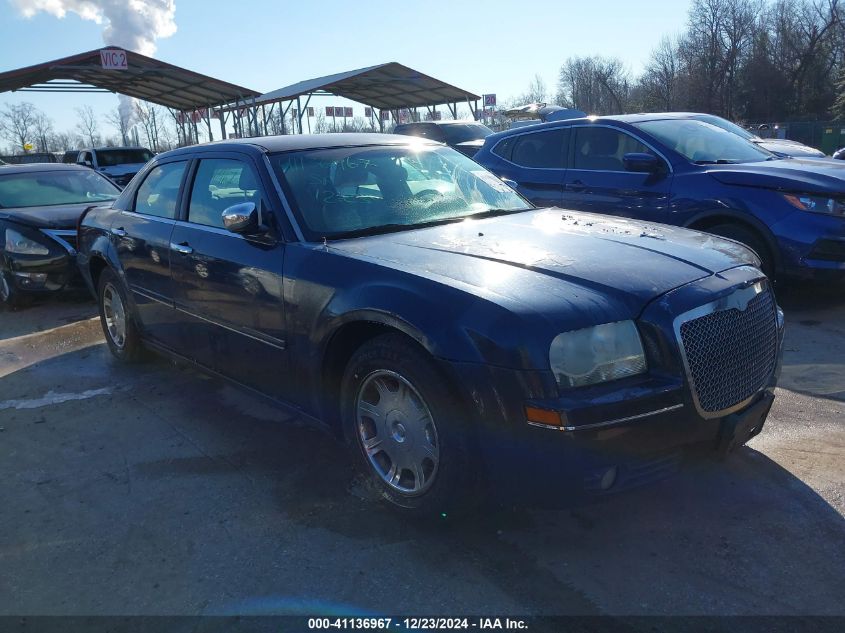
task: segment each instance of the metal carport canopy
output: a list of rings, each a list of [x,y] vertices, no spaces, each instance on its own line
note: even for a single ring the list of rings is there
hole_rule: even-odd
[[[0,73],[0,92],[14,91],[31,92],[114,92],[182,111],[247,102],[258,96],[258,92],[130,51],[125,51],[127,56],[127,69],[104,69],[101,59],[101,50],[124,51],[118,47],[105,47],[27,67]]]
[[[292,100],[302,96],[316,94],[330,94],[368,105],[381,110],[392,110],[478,100],[480,96],[429,76],[396,62],[391,62],[304,81],[263,94],[255,100],[256,105]]]

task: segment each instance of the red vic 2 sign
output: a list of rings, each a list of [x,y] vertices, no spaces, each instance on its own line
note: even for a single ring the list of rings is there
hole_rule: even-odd
[[[128,70],[128,57],[126,51],[118,49],[102,49],[100,53],[102,69],[124,70]]]

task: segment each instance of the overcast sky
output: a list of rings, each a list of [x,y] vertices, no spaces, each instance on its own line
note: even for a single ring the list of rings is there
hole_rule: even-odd
[[[476,93],[497,93],[501,101],[523,92],[535,73],[539,73],[553,93],[560,65],[568,56],[597,54],[621,57],[633,72],[639,72],[662,35],[675,35],[685,28],[688,0],[631,0],[518,2],[497,0],[404,2],[372,0],[264,0],[233,2],[176,0],[176,33],[157,42],[159,59],[263,92],[311,78],[394,60]],[[102,47],[102,26],[69,12],[62,20],[42,12],[25,19],[9,0],[0,0],[0,72]],[[57,130],[72,129],[77,119],[73,108],[88,102],[101,114],[117,106],[117,96],[96,94],[84,95],[9,93],[0,95],[0,102],[31,101],[53,118]],[[311,103],[318,106],[341,104],[340,100],[327,98]],[[110,135],[114,132],[102,121],[102,131]]]

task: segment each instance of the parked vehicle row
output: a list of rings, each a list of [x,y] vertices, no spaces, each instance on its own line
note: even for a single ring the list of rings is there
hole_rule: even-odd
[[[457,120],[459,121],[430,121],[402,124],[396,125],[393,132],[397,134],[420,137],[444,143],[471,158],[475,155],[482,146],[486,137],[493,134],[493,130],[478,122]]]
[[[830,160],[781,158],[696,114],[672,113],[581,118],[533,126],[491,135],[474,159],[497,175],[514,183],[520,193],[537,205],[595,212],[692,228],[743,242],[757,253],[770,276],[840,282],[845,279],[845,164]]]
[[[327,425],[346,438],[356,462],[390,504],[405,511],[431,513],[465,507],[484,489],[498,494],[593,495],[622,490],[664,475],[689,451],[723,455],[761,431],[770,407],[779,367],[784,320],[756,255],[740,243],[685,229],[556,208],[536,208],[499,179],[457,151],[430,141],[399,136],[349,134],[269,137],[188,147],[156,156],[111,204],[89,208],[80,220],[78,265],[97,300],[106,341],[115,357],[131,362],[149,347],[184,359]],[[655,175],[653,155],[629,151],[631,160]]]

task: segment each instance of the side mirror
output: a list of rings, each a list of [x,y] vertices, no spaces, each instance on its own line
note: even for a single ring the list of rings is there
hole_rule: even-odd
[[[646,153],[628,153],[623,156],[623,163],[626,171],[642,173],[655,173],[660,171],[661,165],[660,160],[652,154]]]
[[[253,234],[261,232],[263,229],[259,223],[258,210],[255,202],[244,202],[228,207],[223,211],[222,216],[224,227],[231,232],[241,234]]]

